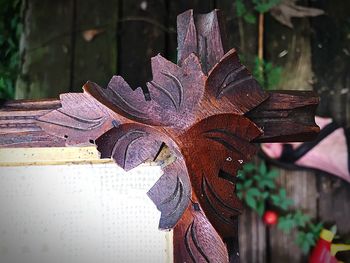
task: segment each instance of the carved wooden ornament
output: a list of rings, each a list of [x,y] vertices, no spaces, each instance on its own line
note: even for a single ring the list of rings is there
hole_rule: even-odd
[[[174,229],[174,257],[176,262],[227,262],[236,260],[237,247],[228,249],[225,243],[237,239],[237,217],[243,207],[234,193],[236,172],[257,153],[257,148],[252,142],[309,140],[319,131],[313,120],[318,98],[311,92],[296,92],[272,93],[263,91],[246,67],[241,64],[235,49],[227,50],[224,45],[224,40],[218,17],[218,11],[196,16],[190,10],[178,16],[178,61],[177,65],[158,55],[151,60],[153,78],[147,85],[149,93],[144,93],[140,87],[133,91],[122,77],[114,76],[105,89],[90,81],[85,84],[83,93],[62,94],[59,101],[17,101],[5,103],[0,112],[0,147],[40,147],[71,146],[96,144],[102,158],[111,158],[125,170],[129,170],[150,159],[155,159],[164,142],[170,149],[177,160],[163,168],[164,174],[147,193],[161,212],[159,228],[165,230]]]

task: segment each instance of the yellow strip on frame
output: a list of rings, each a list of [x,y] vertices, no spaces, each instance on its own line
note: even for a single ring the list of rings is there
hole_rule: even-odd
[[[113,161],[110,159],[100,159],[100,155],[95,146],[88,147],[70,147],[26,148],[0,148],[0,166],[17,166],[40,165],[55,165],[68,164],[105,163],[109,163]]]

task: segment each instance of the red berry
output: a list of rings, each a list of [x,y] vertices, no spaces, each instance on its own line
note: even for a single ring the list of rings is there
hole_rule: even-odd
[[[263,222],[267,225],[274,225],[276,224],[278,220],[278,216],[276,212],[274,211],[269,210],[265,212],[263,216]]]

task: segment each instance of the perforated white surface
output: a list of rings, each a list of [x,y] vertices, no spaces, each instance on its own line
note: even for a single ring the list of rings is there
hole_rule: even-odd
[[[114,164],[95,164],[93,165],[69,165],[18,167],[0,167],[0,263],[81,262],[87,263],[106,262],[171,262],[172,249],[172,242],[171,233],[163,232],[158,230],[159,211],[145,194],[161,175],[160,167],[143,166],[126,173]]]

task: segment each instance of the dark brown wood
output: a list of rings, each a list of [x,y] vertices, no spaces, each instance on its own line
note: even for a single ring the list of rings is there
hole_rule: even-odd
[[[251,142],[260,140],[275,141],[284,136],[289,140],[306,140],[317,134],[318,128],[314,122],[314,108],[318,101],[314,94],[298,93],[270,93],[263,91],[251,74],[240,62],[234,49],[226,50],[219,21],[219,11],[214,11],[205,15],[194,16],[191,10],[180,15],[178,19],[179,49],[178,66],[159,55],[151,59],[153,79],[147,83],[148,92],[144,93],[141,88],[133,90],[121,76],[114,76],[105,89],[89,81],[83,86],[84,93],[69,93],[60,95],[60,106],[57,101],[41,102],[8,102],[0,112],[2,123],[0,127],[0,147],[62,146],[87,145],[96,144],[102,158],[111,158],[126,171],[149,159],[154,159],[164,142],[171,150],[177,159],[164,169],[164,174],[148,194],[161,212],[160,229],[174,229],[174,253],[176,262],[228,262],[229,255],[238,249],[227,249],[225,242],[237,242],[237,218],[243,206],[235,195],[235,173],[247,162],[251,160],[258,148]],[[283,127],[277,130],[273,124],[274,121]],[[51,145],[47,140],[56,138]],[[293,130],[283,131],[285,127]]]
[[[314,117],[311,115],[316,113],[316,109],[319,103],[319,99],[316,93],[311,91],[275,91],[270,93],[269,98],[246,115],[251,118],[251,120],[264,130],[264,134],[255,140],[255,142],[265,142],[272,141],[277,142],[300,141],[311,140],[319,132],[319,128],[314,125]]]

